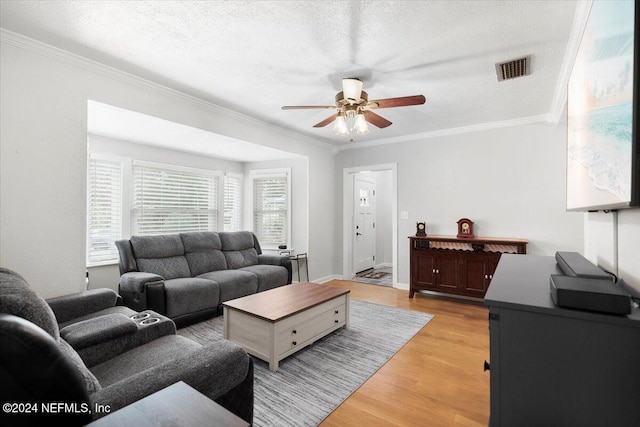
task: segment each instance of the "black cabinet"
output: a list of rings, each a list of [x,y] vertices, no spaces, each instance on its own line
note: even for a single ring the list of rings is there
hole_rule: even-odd
[[[550,274],[561,274],[554,257],[532,256],[518,256],[505,254],[501,258],[489,289],[485,297],[485,303],[489,308],[490,346],[491,426],[640,426],[640,310],[635,308],[630,316],[615,316],[556,307],[551,299],[549,284]]]

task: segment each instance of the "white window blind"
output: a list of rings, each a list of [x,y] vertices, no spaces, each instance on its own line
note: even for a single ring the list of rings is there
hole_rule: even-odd
[[[239,176],[234,176],[226,175],[224,178],[224,231],[240,231],[241,227],[241,187],[242,181]]]
[[[139,235],[145,235],[168,234],[191,231],[218,231],[217,220],[218,177],[203,170],[201,174],[191,170],[185,171],[169,168],[151,166],[144,164],[133,164],[133,198],[131,218],[131,226],[132,234]]]
[[[118,251],[114,242],[121,237],[122,221],[122,163],[115,160],[106,160],[91,158],[88,165],[88,201],[87,224],[87,265],[109,261],[118,260]]]
[[[289,203],[289,188],[287,175],[273,176],[261,176],[257,175],[253,177],[253,230],[262,246],[267,247],[276,247],[281,244],[288,244],[289,215],[288,211]]]

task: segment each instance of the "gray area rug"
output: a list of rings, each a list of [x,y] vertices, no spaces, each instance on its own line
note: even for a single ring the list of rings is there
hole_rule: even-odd
[[[290,426],[316,426],[380,368],[423,327],[432,319],[433,315],[351,300],[349,329],[340,329],[280,362],[278,372],[269,371],[267,362],[253,358],[255,367],[254,382],[255,405],[254,410],[254,427],[269,426],[279,427]],[[177,330],[179,334],[204,344],[222,339],[223,321],[222,316]]]

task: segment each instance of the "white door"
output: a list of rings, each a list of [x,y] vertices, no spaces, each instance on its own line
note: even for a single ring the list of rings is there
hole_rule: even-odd
[[[375,182],[371,182],[364,179],[356,174],[354,177],[354,220],[353,225],[354,247],[354,274],[374,267],[375,257]]]

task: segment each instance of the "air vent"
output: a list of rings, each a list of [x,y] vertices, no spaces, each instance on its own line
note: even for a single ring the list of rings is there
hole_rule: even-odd
[[[521,58],[501,63],[496,64],[497,79],[500,81],[512,79],[530,74],[530,67],[531,57],[527,56]]]

